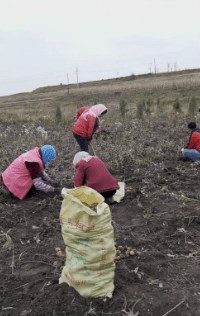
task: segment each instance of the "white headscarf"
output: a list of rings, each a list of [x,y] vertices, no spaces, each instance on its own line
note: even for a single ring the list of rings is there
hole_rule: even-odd
[[[83,160],[87,162],[94,156],[90,156],[88,152],[82,151],[80,152],[79,152],[74,156],[73,163],[75,167],[76,165],[80,160]]]

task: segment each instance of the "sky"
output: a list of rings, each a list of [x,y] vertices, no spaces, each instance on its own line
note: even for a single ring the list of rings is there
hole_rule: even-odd
[[[84,0],[36,0],[32,1],[22,0],[0,0],[1,5],[0,14],[0,97],[25,92],[30,92],[40,87],[85,82],[141,74],[159,72],[200,68],[200,21],[199,17],[200,5],[199,0]]]

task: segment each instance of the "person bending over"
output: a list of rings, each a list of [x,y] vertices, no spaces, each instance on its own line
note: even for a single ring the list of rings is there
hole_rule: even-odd
[[[56,156],[56,152],[54,148],[50,145],[44,145],[42,148],[36,147],[29,151],[21,155],[12,162],[6,170],[2,173],[1,178],[1,182],[6,188],[10,192],[21,200],[23,200],[33,186],[38,190],[46,192],[53,192],[57,194],[61,193],[61,188],[55,188],[50,184],[53,184],[53,180],[44,172],[45,166],[48,171],[48,165],[51,160],[55,160]],[[46,184],[42,181],[44,180],[50,183]]]
[[[101,104],[96,104],[98,105],[95,105],[90,108],[81,108],[77,113],[76,121],[73,126],[72,130],[75,138],[80,147],[81,152],[82,151],[88,151],[88,144],[92,139],[93,134],[99,129],[99,118],[108,111],[105,105]]]
[[[105,199],[107,199],[113,196],[119,188],[118,182],[111,174],[108,170],[106,166],[101,159],[93,156],[90,156],[88,152],[82,151],[77,153],[74,157],[73,163],[76,169],[74,181],[74,187],[78,187],[84,185],[89,187],[95,190],[101,194]]]

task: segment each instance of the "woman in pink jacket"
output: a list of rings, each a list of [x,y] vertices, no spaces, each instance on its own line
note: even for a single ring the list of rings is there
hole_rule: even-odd
[[[81,151],[88,151],[88,142],[92,140],[92,137],[95,131],[99,130],[99,118],[108,111],[105,105],[101,104],[97,104],[88,109],[87,107],[83,112],[81,108],[77,114],[77,119],[73,126],[72,130],[75,138],[78,143],[80,147]]]
[[[40,148],[36,147],[29,151],[21,155],[13,161],[7,169],[2,173],[1,177],[1,181],[8,191],[20,199],[23,200],[33,186],[37,189],[46,192],[53,192],[57,194],[61,193],[61,188],[55,188],[50,185],[54,181],[44,172],[45,166],[48,170],[48,165],[50,160],[55,160],[56,156],[56,152],[54,148],[50,145],[46,145]],[[50,183],[46,184],[42,181],[44,180]]]
[[[77,187],[84,185],[89,187],[95,190],[101,194],[106,199],[107,199],[113,196],[119,188],[118,182],[111,174],[108,170],[106,166],[101,159],[93,156],[90,156],[88,152],[81,151],[76,154],[74,158],[73,163],[76,169],[76,172],[74,182],[74,186]]]

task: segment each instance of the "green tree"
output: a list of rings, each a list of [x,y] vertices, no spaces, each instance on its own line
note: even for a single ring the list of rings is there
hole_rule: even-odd
[[[60,106],[61,105],[57,105],[55,113],[55,120],[57,124],[61,122],[62,120],[62,112]]]
[[[139,100],[137,104],[137,107],[136,116],[139,120],[140,119],[143,117],[143,113],[145,109],[145,101],[143,100]]]
[[[196,97],[193,96],[190,101],[189,103],[188,114],[191,116],[195,116],[197,113],[197,104]]]
[[[146,101],[146,113],[151,113],[151,108],[153,104],[153,100],[149,97]]]
[[[128,111],[126,107],[127,107],[127,103],[122,97],[120,100],[120,109],[119,107],[121,115],[124,117],[126,112]]]
[[[179,113],[181,112],[181,105],[178,98],[176,98],[173,105],[174,110]]]

